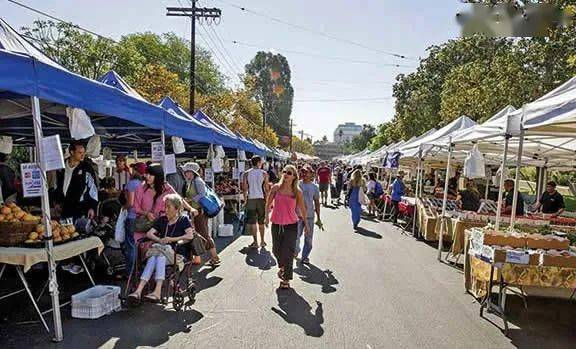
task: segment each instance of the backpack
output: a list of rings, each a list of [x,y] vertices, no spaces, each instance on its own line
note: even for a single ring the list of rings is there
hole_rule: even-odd
[[[376,197],[380,197],[383,193],[384,194],[383,188],[380,182],[376,181],[374,192],[374,193]]]

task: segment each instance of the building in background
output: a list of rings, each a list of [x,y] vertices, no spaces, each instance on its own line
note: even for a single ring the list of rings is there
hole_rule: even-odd
[[[321,159],[324,160],[331,160],[335,157],[344,155],[342,145],[332,142],[322,141],[318,141],[314,143],[315,154]]]
[[[352,140],[355,136],[360,134],[363,130],[363,126],[356,124],[352,122],[348,122],[343,124],[338,125],[334,132],[334,143],[343,144]]]

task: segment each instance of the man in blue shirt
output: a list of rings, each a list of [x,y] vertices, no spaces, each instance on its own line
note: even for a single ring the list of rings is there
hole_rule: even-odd
[[[391,186],[392,188],[391,194],[392,210],[392,222],[396,225],[399,212],[399,208],[398,206],[403,196],[405,191],[405,187],[403,181],[404,173],[403,171],[399,171],[394,181]]]
[[[304,226],[303,218],[304,219],[308,220],[309,234],[305,235],[304,242],[304,246],[302,252],[301,261],[304,265],[309,263],[309,256],[312,249],[312,244],[314,228],[314,219],[316,215],[318,221],[320,221],[320,193],[319,186],[313,182],[314,176],[314,170],[308,166],[302,168],[301,173],[302,179],[299,184],[300,188],[302,191],[307,213],[299,214],[300,219],[298,223],[298,233],[296,243],[296,256],[300,251],[300,241],[303,234]]]

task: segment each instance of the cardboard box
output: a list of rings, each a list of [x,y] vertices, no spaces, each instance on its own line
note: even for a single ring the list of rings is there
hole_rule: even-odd
[[[526,248],[526,238],[524,234],[512,234],[504,233],[493,231],[485,231],[484,236],[484,244],[486,245],[505,246],[509,246],[515,248]]]
[[[570,242],[567,238],[562,238],[551,235],[531,234],[526,235],[526,243],[528,248],[537,249],[549,249],[564,250],[568,250],[570,246]]]
[[[545,254],[543,255],[542,256],[542,266],[552,266],[561,267],[576,268],[576,256],[557,256]]]

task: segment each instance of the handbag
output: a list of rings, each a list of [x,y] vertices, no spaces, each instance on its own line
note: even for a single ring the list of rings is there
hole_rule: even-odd
[[[194,250],[194,255],[201,256],[206,253],[206,246],[207,240],[203,237],[200,235],[196,233],[193,239],[191,240],[192,246]]]
[[[143,216],[138,216],[135,220],[135,228],[134,232],[148,232],[153,226],[154,222],[149,220],[148,219],[147,217]]]
[[[198,202],[205,214],[208,218],[212,218],[218,215],[221,210],[224,206],[224,204],[218,196],[213,189],[206,185],[205,194]]]
[[[359,203],[364,206],[370,205],[369,204],[369,200],[366,194],[362,188],[361,186],[359,189]]]

